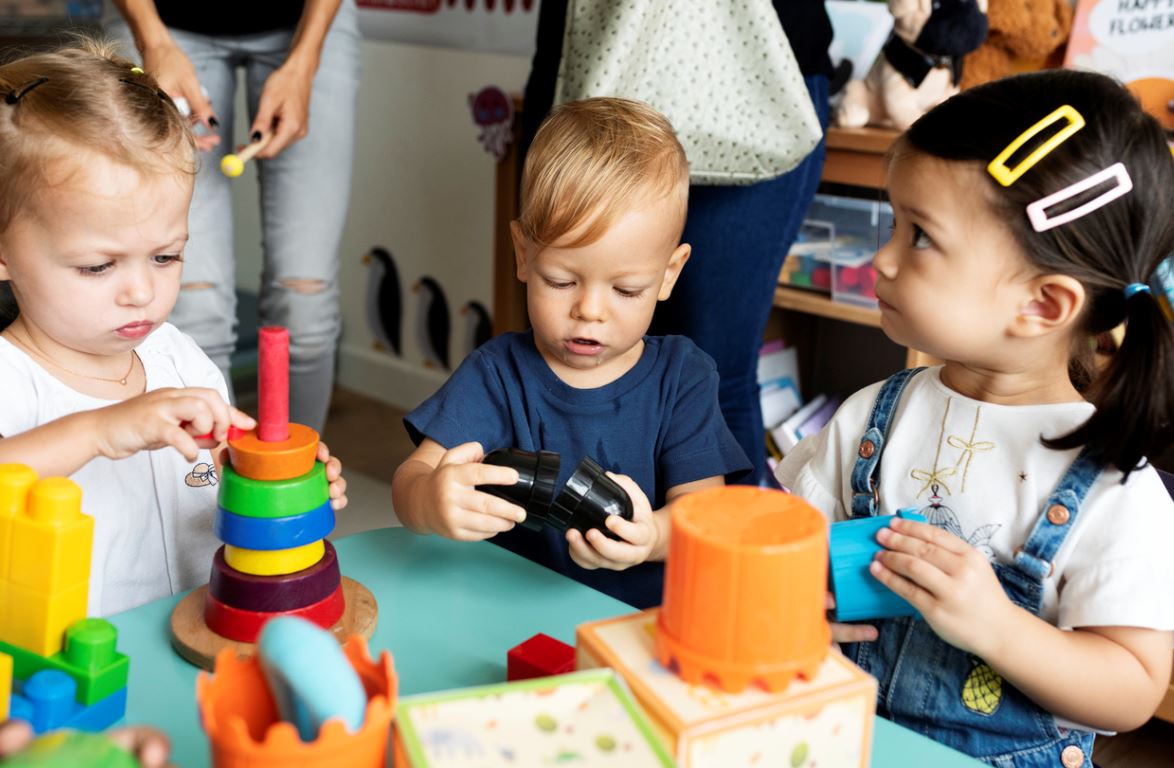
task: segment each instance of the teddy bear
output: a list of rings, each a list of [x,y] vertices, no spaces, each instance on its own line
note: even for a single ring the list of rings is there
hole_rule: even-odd
[[[924,112],[958,92],[963,56],[979,47],[987,35],[986,0],[888,0],[888,9],[894,20],[893,31],[864,80],[849,81],[836,111],[836,123],[841,126],[888,125],[904,130]]]
[[[965,88],[998,79],[1026,69],[1037,69],[1043,67],[1054,53],[1061,52],[1071,29],[1073,13],[1069,0],[989,0],[988,17],[989,32],[986,42],[965,58],[961,88]]]

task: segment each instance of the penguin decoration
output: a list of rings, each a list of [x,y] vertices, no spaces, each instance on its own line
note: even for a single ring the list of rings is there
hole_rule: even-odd
[[[366,316],[370,332],[375,340],[375,347],[392,353],[397,356],[402,356],[402,328],[403,298],[398,270],[390,252],[382,247],[374,246],[361,260],[369,269],[366,296]]]
[[[464,352],[467,354],[483,344],[492,337],[492,320],[489,312],[484,305],[474,300],[470,300],[459,312],[465,319],[465,340]]]
[[[413,291],[418,297],[415,330],[418,342],[424,356],[425,367],[439,368],[446,371],[450,369],[448,348],[451,331],[449,306],[442,288],[436,280],[427,276],[422,276],[413,287]]]

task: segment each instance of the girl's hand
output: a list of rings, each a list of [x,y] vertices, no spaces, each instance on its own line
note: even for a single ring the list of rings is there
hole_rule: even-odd
[[[332,508],[337,511],[347,507],[348,500],[345,494],[347,482],[342,476],[340,459],[331,456],[329,449],[324,442],[318,441],[317,460],[324,463],[326,475],[329,485],[329,491]]]
[[[610,531],[620,537],[620,542],[610,538],[599,530],[591,529],[584,535],[576,529],[567,529],[566,536],[572,560],[581,567],[588,569],[605,568],[615,570],[622,570],[646,561],[657,546],[660,533],[649,501],[637,483],[627,476],[608,472],[607,474],[627,492],[633,503],[634,515],[630,522],[617,515],[610,515],[605,522]]]
[[[189,121],[192,125],[203,124],[211,133],[194,136],[199,151],[207,151],[221,142],[217,131],[218,123],[210,103],[204,93],[194,67],[185,53],[172,41],[141,50],[143,68],[173,100],[185,99],[190,109]]]
[[[979,645],[983,638],[997,638],[1012,606],[986,557],[977,550],[953,534],[926,523],[894,518],[889,527],[878,532],[877,539],[885,548],[870,565],[870,571],[880,582],[911,603],[942,639],[960,649],[983,656]]]
[[[226,403],[216,390],[203,388],[164,388],[91,412],[96,422],[97,446],[98,454],[111,459],[125,458],[141,451],[158,449],[169,445],[177,449],[188,461],[195,461],[201,446],[195,436],[211,433],[214,445],[225,442],[230,425],[247,430],[257,426],[254,419]]]
[[[514,485],[520,478],[516,469],[480,463],[486,454],[478,442],[469,442],[445,451],[436,467],[424,478],[426,485],[421,517],[426,530],[458,541],[480,541],[511,529],[527,515],[522,508],[503,499],[476,489],[477,485]]]
[[[826,608],[829,613],[829,625],[831,629],[833,643],[844,643],[871,642],[876,640],[879,632],[875,626],[866,624],[857,624],[837,623],[830,620],[831,613],[835,608],[835,598],[832,592],[828,592],[826,598]]]
[[[165,734],[157,729],[145,726],[129,726],[110,731],[107,735],[109,740],[136,757],[142,768],[163,768],[167,765],[170,752],[170,743]],[[22,720],[8,720],[0,724],[0,758],[16,756],[34,741],[34,734],[30,725]]]
[[[260,159],[270,159],[277,156],[290,145],[305,137],[308,133],[309,109],[315,69],[299,60],[289,60],[271,74],[264,84],[256,116],[250,129],[253,140],[272,134],[268,143],[256,156]]]

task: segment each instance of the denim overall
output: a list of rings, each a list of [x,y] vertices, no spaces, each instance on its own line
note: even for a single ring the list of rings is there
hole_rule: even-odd
[[[876,622],[880,634],[875,642],[843,645],[846,656],[878,679],[878,714],[927,737],[1000,768],[1090,768],[1094,733],[1057,727],[1053,717],[1005,681],[978,658],[941,640],[925,621],[917,616]],[[1026,542],[1016,552],[1013,564],[993,563],[994,570],[1010,600],[1038,616],[1052,560],[1078,516],[1081,503],[1101,471],[1082,450],[1049,496]],[[890,423],[906,384],[922,369],[904,370],[884,382],[859,445],[858,457],[852,473],[852,517],[877,515],[879,505],[879,465]]]

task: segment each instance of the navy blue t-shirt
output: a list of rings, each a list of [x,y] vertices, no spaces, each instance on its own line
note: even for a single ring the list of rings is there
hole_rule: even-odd
[[[561,455],[559,489],[583,457],[590,456],[606,469],[630,477],[641,487],[655,510],[663,506],[668,488],[717,475],[734,479],[751,468],[748,460],[726,425],[718,406],[718,376],[712,359],[684,336],[645,337],[645,350],[636,365],[616,381],[594,389],[577,389],[560,380],[537,351],[531,332],[499,335],[471,353],[437,393],[404,418],[406,429],[417,446],[426,436],[448,449],[475,440],[488,452],[499,447],[554,451]],[[581,569],[571,559],[563,533],[548,527],[536,532],[519,527],[491,539],[505,548],[641,609],[661,604],[664,564],[647,562],[623,571]]]

